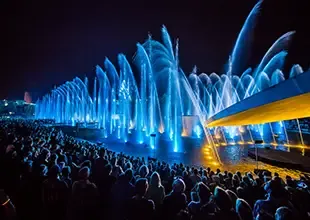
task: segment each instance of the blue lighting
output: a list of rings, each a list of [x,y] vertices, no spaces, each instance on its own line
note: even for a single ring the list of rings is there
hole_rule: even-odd
[[[216,138],[209,143],[214,154],[217,150],[212,142],[237,143],[241,140],[245,142],[254,140],[259,135],[263,138],[272,137],[272,133],[279,133],[279,127],[283,128],[280,132],[286,133],[284,122],[270,124],[270,129],[261,125],[250,125],[248,130],[235,126],[210,129],[207,127],[208,119],[231,106],[259,92],[286,79],[281,71],[287,54],[286,48],[294,32],[289,32],[280,37],[275,43],[277,50],[272,47],[257,65],[254,71],[250,68],[243,72],[239,70],[243,63],[244,57],[251,41],[250,36],[258,14],[262,0],[252,10],[241,30],[230,57],[227,70],[224,74],[210,73],[198,73],[195,67],[191,74],[183,72],[179,62],[179,42],[173,43],[166,27],[162,27],[162,42],[157,41],[150,36],[148,40],[142,44],[138,43],[133,63],[123,54],[119,54],[117,58],[117,65],[106,58],[102,67],[96,66],[96,77],[93,82],[93,86],[89,86],[87,77],[83,80],[77,77],[54,89],[36,102],[35,115],[36,119],[54,119],[58,123],[69,124],[73,126],[78,122],[90,127],[104,130],[103,137],[127,143],[128,139],[134,143],[139,144],[148,143],[152,149],[157,148],[155,141],[149,136],[154,133],[165,133],[157,137],[169,142],[170,151],[182,152],[182,142],[186,137],[203,139]],[[290,77],[304,72],[295,66],[291,71]],[[269,51],[283,51],[276,54]]]
[[[196,125],[194,129],[194,131],[198,138],[200,138],[203,132],[203,131],[199,125]]]
[[[281,120],[279,123],[282,128],[283,126],[283,124]]]

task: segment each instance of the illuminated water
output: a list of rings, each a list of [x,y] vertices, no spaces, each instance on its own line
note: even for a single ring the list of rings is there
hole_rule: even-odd
[[[219,154],[217,146],[222,146],[247,143],[252,144],[255,139],[274,144],[290,144],[284,121],[263,125],[251,125],[239,127],[219,127],[209,130],[205,125],[205,121],[217,113],[242,100],[285,80],[282,70],[287,54],[288,46],[295,32],[289,32],[281,36],[268,50],[256,68],[246,68],[246,60],[255,24],[262,2],[260,1],[255,6],[249,15],[239,35],[233,50],[229,57],[227,71],[220,73],[198,73],[195,67],[191,73],[184,73],[179,63],[179,45],[178,40],[172,41],[166,28],[162,27],[162,42],[156,41],[150,35],[144,44],[137,44],[137,51],[133,60],[129,59],[123,54],[119,54],[117,67],[106,57],[102,67],[98,65],[96,69],[96,78],[91,82],[86,77],[84,81],[78,77],[59,86],[36,102],[36,118],[53,118],[58,123],[75,125],[77,122],[87,124],[92,123],[103,131],[103,138],[120,143],[149,144],[152,149],[159,148],[161,139],[169,142],[169,152],[184,152],[183,136],[201,140],[199,145],[209,150],[208,161],[215,165],[219,165],[225,156]],[[291,68],[290,78],[304,72],[298,64]],[[228,157],[232,153],[233,152],[227,152]],[[300,131],[301,141],[303,139]]]

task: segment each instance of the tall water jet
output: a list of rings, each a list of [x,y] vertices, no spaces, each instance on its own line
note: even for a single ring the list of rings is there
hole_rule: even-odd
[[[260,0],[253,8],[247,18],[239,34],[232,52],[231,57],[232,72],[237,74],[242,72],[243,70],[244,72],[244,66],[249,56],[249,52],[253,38],[254,31],[253,31],[257,21],[257,17],[260,11],[263,0]]]

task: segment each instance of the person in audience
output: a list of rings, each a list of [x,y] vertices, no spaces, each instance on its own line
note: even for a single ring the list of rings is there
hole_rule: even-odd
[[[267,194],[267,198],[263,199],[257,200],[254,206],[253,213],[254,217],[261,213],[266,213],[269,215],[273,216],[276,211],[276,209],[282,206],[285,206],[293,209],[293,205],[291,203],[288,198],[288,193],[282,184],[282,182],[277,178],[278,179],[269,180],[264,187],[265,190]]]
[[[214,199],[215,203],[219,209],[217,213],[216,212],[216,217],[220,219],[234,219],[236,220],[240,218],[233,208],[231,199],[229,195],[224,189],[220,187],[216,187],[214,193]]]
[[[282,206],[283,207],[279,207],[276,211],[275,216],[275,220],[292,220],[293,218],[293,214],[291,210],[289,208]]]
[[[147,191],[148,187],[148,182],[146,178],[140,178],[136,180],[135,189],[135,195],[129,202],[126,208],[127,208],[126,219],[131,220],[141,220],[146,218],[146,216],[149,220],[154,218],[155,206],[153,201],[146,198],[145,195]]]
[[[161,183],[161,179],[158,172],[153,172],[150,178],[150,184],[146,194],[146,198],[153,200],[156,206],[157,207],[158,207],[162,204],[165,197],[165,189],[163,185]]]
[[[42,193],[42,199],[44,211],[47,215],[46,217],[49,219],[65,219],[66,215],[66,211],[68,202],[69,192],[68,186],[64,181],[60,180],[60,169],[58,165],[54,165],[49,169],[48,174],[48,179],[43,182]]]
[[[187,198],[185,194],[184,194],[186,187],[185,182],[181,179],[179,178],[174,181],[172,186],[172,190],[169,194],[165,196],[163,203],[163,213],[165,214],[164,218],[171,219],[175,218],[178,213],[182,210],[186,209],[187,205]]]
[[[200,181],[197,185],[198,193],[197,191],[198,197],[198,201],[191,201],[188,205],[189,212],[193,215],[197,214],[200,210],[201,207],[206,204],[209,203],[210,198],[212,194],[208,186],[201,182]]]
[[[82,219],[80,220],[87,218],[94,219],[98,219],[99,205],[99,193],[96,185],[89,180],[90,174],[90,168],[86,166],[80,168],[78,175],[79,176],[79,180],[75,181],[72,186],[72,195],[70,207],[70,213],[72,217],[72,219]]]
[[[239,216],[241,220],[253,220],[252,209],[250,206],[245,200],[238,198],[236,201],[236,207],[235,209]]]

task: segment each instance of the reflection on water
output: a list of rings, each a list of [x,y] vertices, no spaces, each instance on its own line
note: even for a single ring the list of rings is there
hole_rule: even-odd
[[[256,162],[255,160],[248,157],[248,148],[253,148],[256,146],[252,145],[247,146],[245,145],[232,145],[234,146],[219,147],[218,150],[221,157],[223,163],[222,168],[223,169],[235,172],[237,171],[244,172],[252,171],[258,167],[260,169],[266,169],[272,172],[278,172],[283,179],[287,174],[295,178],[299,178],[302,173],[306,173],[298,170],[294,170],[285,168],[282,168],[261,162]],[[298,152],[302,155],[302,149],[294,147],[289,147],[280,145],[278,146],[267,146],[271,148],[271,149],[284,151],[288,152],[290,151],[294,151]],[[258,148],[265,148],[265,145],[257,145]],[[206,160],[203,164],[209,164]]]
[[[186,165],[197,166],[211,167],[213,169],[220,168],[222,170],[228,170],[232,172],[240,171],[241,172],[247,172],[252,171],[257,168],[257,165],[256,161],[248,157],[248,149],[255,146],[238,145],[226,146],[218,147],[218,151],[223,163],[224,164],[219,167],[219,165],[215,166],[213,165],[214,161],[210,161],[211,158],[205,150],[204,148],[198,147],[192,147],[184,151],[186,152],[177,153],[168,151],[168,148],[158,147],[154,150],[144,145],[115,144],[108,144],[107,148],[114,151],[123,153],[135,156],[151,157],[156,158],[163,161],[169,161],[169,163],[182,163]],[[281,177],[285,178],[286,175],[289,175],[295,178],[299,178],[299,177],[303,172],[296,170],[278,167],[266,164],[262,162],[258,162],[258,169],[266,169],[275,172],[279,173]],[[288,148],[284,146],[278,146],[276,147],[272,146],[273,149],[288,151]],[[265,147],[262,145],[258,145],[258,147]]]

